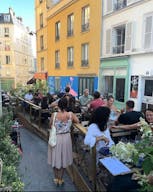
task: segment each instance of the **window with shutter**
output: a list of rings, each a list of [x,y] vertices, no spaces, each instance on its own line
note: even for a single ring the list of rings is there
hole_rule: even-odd
[[[145,19],[145,24],[144,39],[144,49],[149,49],[153,47],[151,47],[152,45],[153,28],[153,16],[151,15],[152,16],[147,16]]]
[[[131,22],[129,23],[127,23],[126,26],[125,41],[125,52],[131,51],[132,49],[132,40],[133,30],[133,26]]]
[[[113,28],[112,37],[112,44],[113,42],[112,46],[112,50],[113,54],[117,54],[124,53],[125,51],[125,27],[126,29],[125,25],[121,25]]]
[[[107,13],[112,12],[113,8],[113,0],[107,0],[107,12],[109,12]]]
[[[107,29],[106,32],[106,54],[110,54],[111,52],[111,29]]]

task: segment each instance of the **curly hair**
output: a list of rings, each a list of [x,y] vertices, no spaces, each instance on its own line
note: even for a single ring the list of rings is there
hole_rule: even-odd
[[[110,109],[108,107],[102,106],[100,107],[98,107],[92,114],[91,119],[89,123],[89,125],[93,123],[97,124],[97,125],[101,131],[107,130],[105,129],[108,127],[106,127],[109,117],[110,113]]]
[[[67,98],[63,97],[65,98],[61,98],[58,103],[58,106],[61,110],[62,111],[66,110],[67,108],[68,103]]]

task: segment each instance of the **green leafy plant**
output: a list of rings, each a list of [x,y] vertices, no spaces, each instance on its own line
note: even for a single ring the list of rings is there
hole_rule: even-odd
[[[2,179],[1,183],[0,184],[0,188],[4,189],[9,188],[13,191],[23,191],[24,185],[21,181],[17,171],[17,167],[19,163],[20,157],[17,147],[13,144],[9,135],[10,133],[12,122],[13,113],[5,111],[5,115],[0,119],[0,158],[1,158],[3,162]]]

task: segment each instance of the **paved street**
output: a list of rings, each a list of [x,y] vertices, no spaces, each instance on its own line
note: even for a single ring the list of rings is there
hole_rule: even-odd
[[[64,177],[65,183],[64,185],[60,187],[56,187],[53,182],[53,173],[51,168],[47,163],[47,143],[42,140],[38,137],[27,130],[23,128],[22,130],[21,128],[21,142],[23,150],[23,153],[21,161],[19,168],[19,171],[21,174],[22,181],[25,183],[25,191],[73,191],[77,191],[76,187],[75,187],[67,173],[65,173]]]

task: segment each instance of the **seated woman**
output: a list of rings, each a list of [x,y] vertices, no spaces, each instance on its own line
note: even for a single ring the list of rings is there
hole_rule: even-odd
[[[150,108],[146,109],[145,114],[145,119],[148,123],[149,124],[153,125],[153,109],[148,109]]]
[[[107,124],[109,117],[110,113],[110,109],[107,107],[101,107],[103,106],[99,107],[93,112],[90,123],[89,124],[88,130],[86,135],[84,141],[85,144],[90,146],[91,149],[96,143],[96,149],[98,152],[101,148],[106,146],[107,145],[109,147],[114,144],[114,143],[110,135],[109,129],[107,128]]]
[[[120,112],[116,107],[114,104],[114,97],[111,95],[110,94],[107,98],[107,101],[106,106],[111,110],[109,118],[109,124],[112,125],[114,124],[120,114]]]

